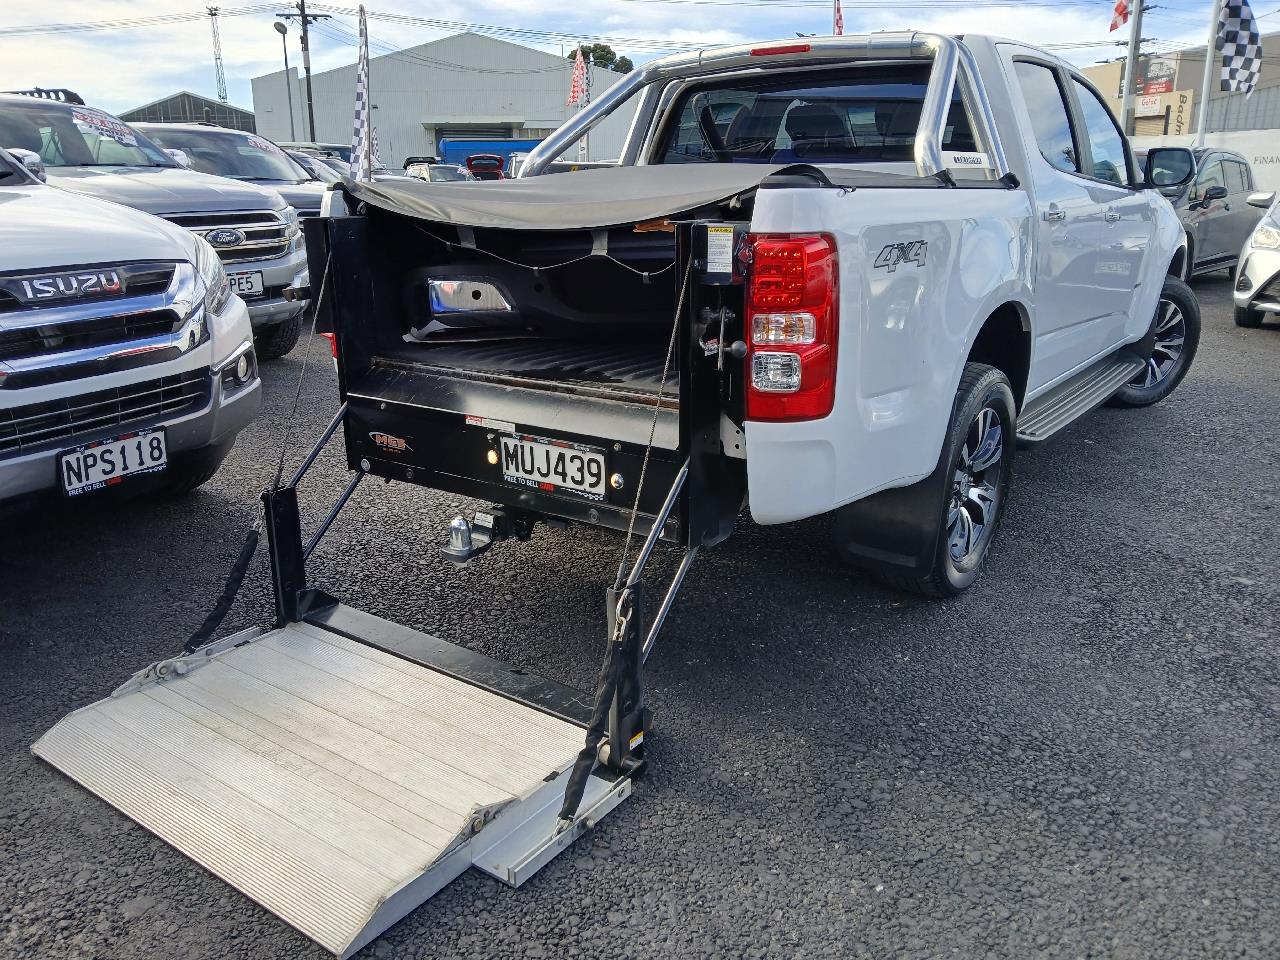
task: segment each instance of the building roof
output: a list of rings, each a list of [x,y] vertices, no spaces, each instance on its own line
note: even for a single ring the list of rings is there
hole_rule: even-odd
[[[186,96],[196,100],[201,101],[216,107],[241,113],[249,117],[253,117],[253,111],[248,109],[225,103],[216,99],[185,90],[181,90],[153,101],[122,112],[121,115],[143,111],[182,96]]]

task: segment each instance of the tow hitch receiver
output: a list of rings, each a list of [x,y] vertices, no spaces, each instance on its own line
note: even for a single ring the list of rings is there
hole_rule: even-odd
[[[460,566],[464,566],[498,541],[513,537],[519,540],[529,539],[533,523],[531,518],[495,506],[486,511],[476,510],[471,521],[462,516],[456,516],[449,526],[449,541],[440,549],[446,559]]]

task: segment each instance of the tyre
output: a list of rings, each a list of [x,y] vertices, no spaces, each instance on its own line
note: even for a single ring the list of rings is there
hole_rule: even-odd
[[[225,443],[210,447],[182,457],[171,464],[164,474],[158,492],[161,497],[168,498],[180,497],[189,494],[210,480],[216,473],[234,445],[234,439],[229,443]]]
[[[1262,325],[1264,318],[1264,312],[1244,307],[1236,306],[1234,309],[1233,318],[1236,325],[1243,328],[1257,328]]]
[[[940,509],[939,530],[928,573],[922,576],[909,577],[875,570],[888,585],[933,597],[958,596],[977,580],[1002,519],[1008,495],[1015,442],[1016,406],[1010,383],[1003,372],[985,364],[968,363],[959,385],[939,465],[943,472],[945,494]]]
[[[1185,282],[1166,276],[1153,320],[1154,344],[1142,370],[1107,402],[1112,406],[1131,407],[1149,406],[1165,398],[1176,388],[1188,371],[1197,351],[1201,325],[1199,305],[1196,298]]]
[[[302,326],[302,317],[300,313],[297,317],[267,328],[255,335],[255,348],[259,361],[270,361],[286,356],[296,345],[300,337]]]

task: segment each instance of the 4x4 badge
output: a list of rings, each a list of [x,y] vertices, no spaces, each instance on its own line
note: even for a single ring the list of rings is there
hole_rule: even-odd
[[[873,263],[873,268],[887,268],[888,272],[895,272],[899,264],[906,263],[913,263],[919,266],[925,266],[927,255],[927,241],[912,241],[914,242],[889,244],[882,249]]]

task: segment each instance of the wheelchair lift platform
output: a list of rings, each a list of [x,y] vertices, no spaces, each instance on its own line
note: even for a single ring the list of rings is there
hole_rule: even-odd
[[[104,699],[66,716],[33,746],[34,753],[339,957],[349,957],[472,865],[512,886],[518,886],[631,793],[631,776],[601,766],[591,775],[573,823],[557,826],[557,813],[591,713],[590,697],[385,620],[333,603],[267,632],[255,628],[146,669]]]

